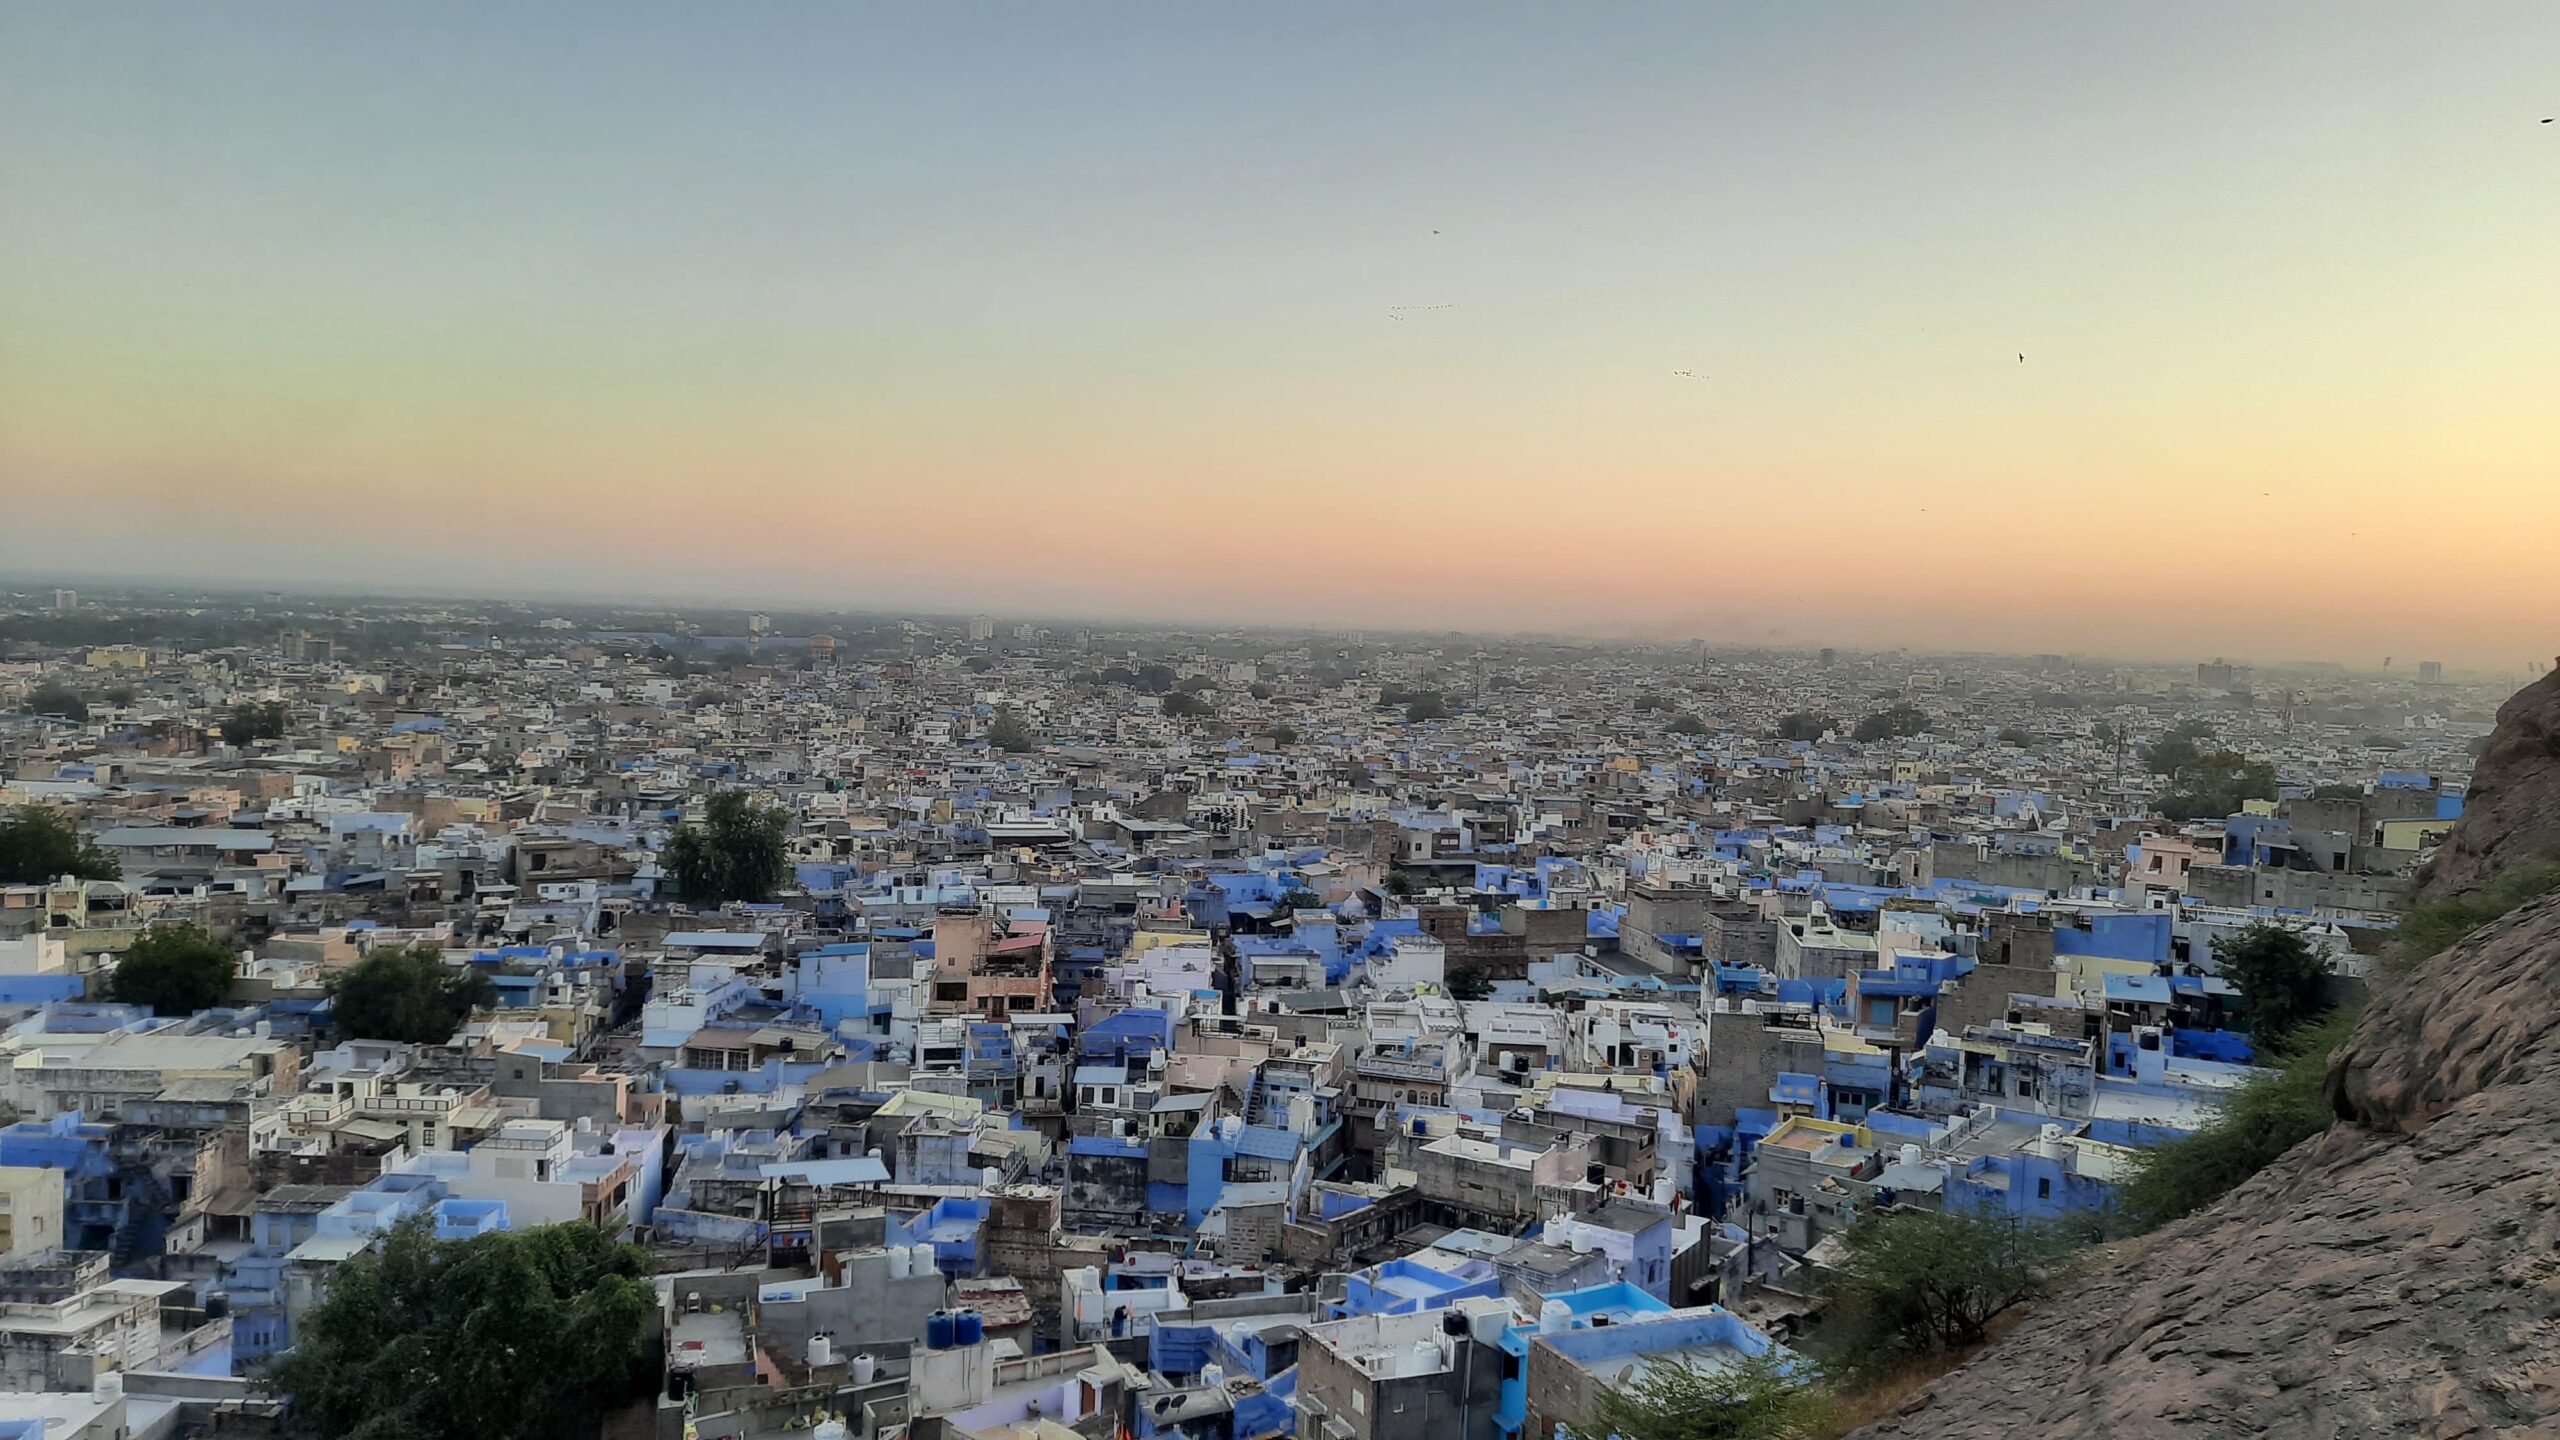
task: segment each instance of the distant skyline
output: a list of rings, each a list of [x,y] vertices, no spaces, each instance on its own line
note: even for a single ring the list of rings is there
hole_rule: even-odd
[[[1727,6],[552,5],[79,7],[0,2],[0,570],[241,583],[1259,623],[2175,657],[2425,658],[2504,671],[2560,649],[2560,425],[2560,173],[2559,8],[2546,4]]]

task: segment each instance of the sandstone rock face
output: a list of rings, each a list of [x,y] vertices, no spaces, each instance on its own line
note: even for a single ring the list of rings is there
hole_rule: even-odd
[[[2466,791],[2464,817],[2417,879],[2416,899],[2438,899],[2475,888],[2498,871],[2537,857],[2560,858],[2560,670],[2555,670],[2512,696],[2500,710],[2496,726]]]
[[[1866,1435],[1967,1437],[2302,1436],[2518,1437],[2560,1435],[2560,895],[2524,907],[2439,956],[2377,999],[2333,1064],[2330,1089],[2346,1121],[2296,1149],[2211,1209],[2100,1256],[2090,1278]],[[2505,707],[2481,773],[2487,782],[2426,879],[2427,895],[2458,894],[2524,858],[2560,850],[2560,676],[2530,686]]]

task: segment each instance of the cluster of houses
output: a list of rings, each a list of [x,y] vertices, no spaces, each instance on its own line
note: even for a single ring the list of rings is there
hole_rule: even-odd
[[[96,688],[85,717],[16,714],[0,725],[0,810],[49,809],[116,860],[116,878],[14,877],[0,904],[0,1435],[259,1434],[291,1400],[256,1387],[343,1264],[406,1223],[448,1239],[582,1221],[645,1248],[660,1288],[665,1384],[618,1431],[692,1440],[772,1436],[1472,1440],[1591,1432],[1608,1392],[1646,1364],[1780,1358],[1821,1313],[1821,1276],[1861,1219],[1898,1206],[2053,1219],[2107,1208],[2138,1151],[2197,1129],[2253,1070],[2246,998],[2218,972],[2216,947],[2270,919],[2306,934],[2342,985],[2366,982],[2410,870],[2459,813],[2473,698],[2444,684],[2255,695],[2235,667],[2165,679],[2021,662],[1454,649],[1429,643],[1188,641],[902,624],[868,640],[570,627],[447,636],[364,662],[295,630],[280,645],[11,654],[0,689]],[[490,999],[437,1044],[348,1038],[333,1021],[330,981],[384,946],[422,944],[487,977]],[[670,838],[729,790],[785,815],[786,873],[762,900],[688,906],[665,863]],[[2131,746],[2197,716],[2279,767],[2280,789],[2226,817],[2171,823]],[[220,937],[238,959],[221,1005],[158,1016],[110,998],[118,959],[148,927],[185,921]],[[1884,678],[1930,726],[1862,743],[1847,733]],[[233,743],[221,717],[243,703],[282,705],[286,733]]]

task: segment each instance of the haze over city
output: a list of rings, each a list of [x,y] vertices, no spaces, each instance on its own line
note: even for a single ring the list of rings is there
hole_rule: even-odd
[[[2198,656],[2434,656],[2509,670],[2548,651],[2560,433],[2545,418],[2560,369],[2560,127],[2547,127],[2560,16],[2552,7],[2170,6],[2112,9],[1973,4],[1859,12],[1706,5],[1580,9],[1516,6],[701,8],[619,5],[415,9],[10,6],[0,17],[0,565],[15,575],[297,582],[1110,616]]]

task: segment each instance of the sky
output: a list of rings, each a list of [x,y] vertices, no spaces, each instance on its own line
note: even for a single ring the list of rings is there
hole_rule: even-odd
[[[2560,650],[2560,123],[2560,6],[2369,4],[999,4],[0,4],[0,573],[115,575],[1343,626],[1494,629],[1794,643],[2521,664]]]

